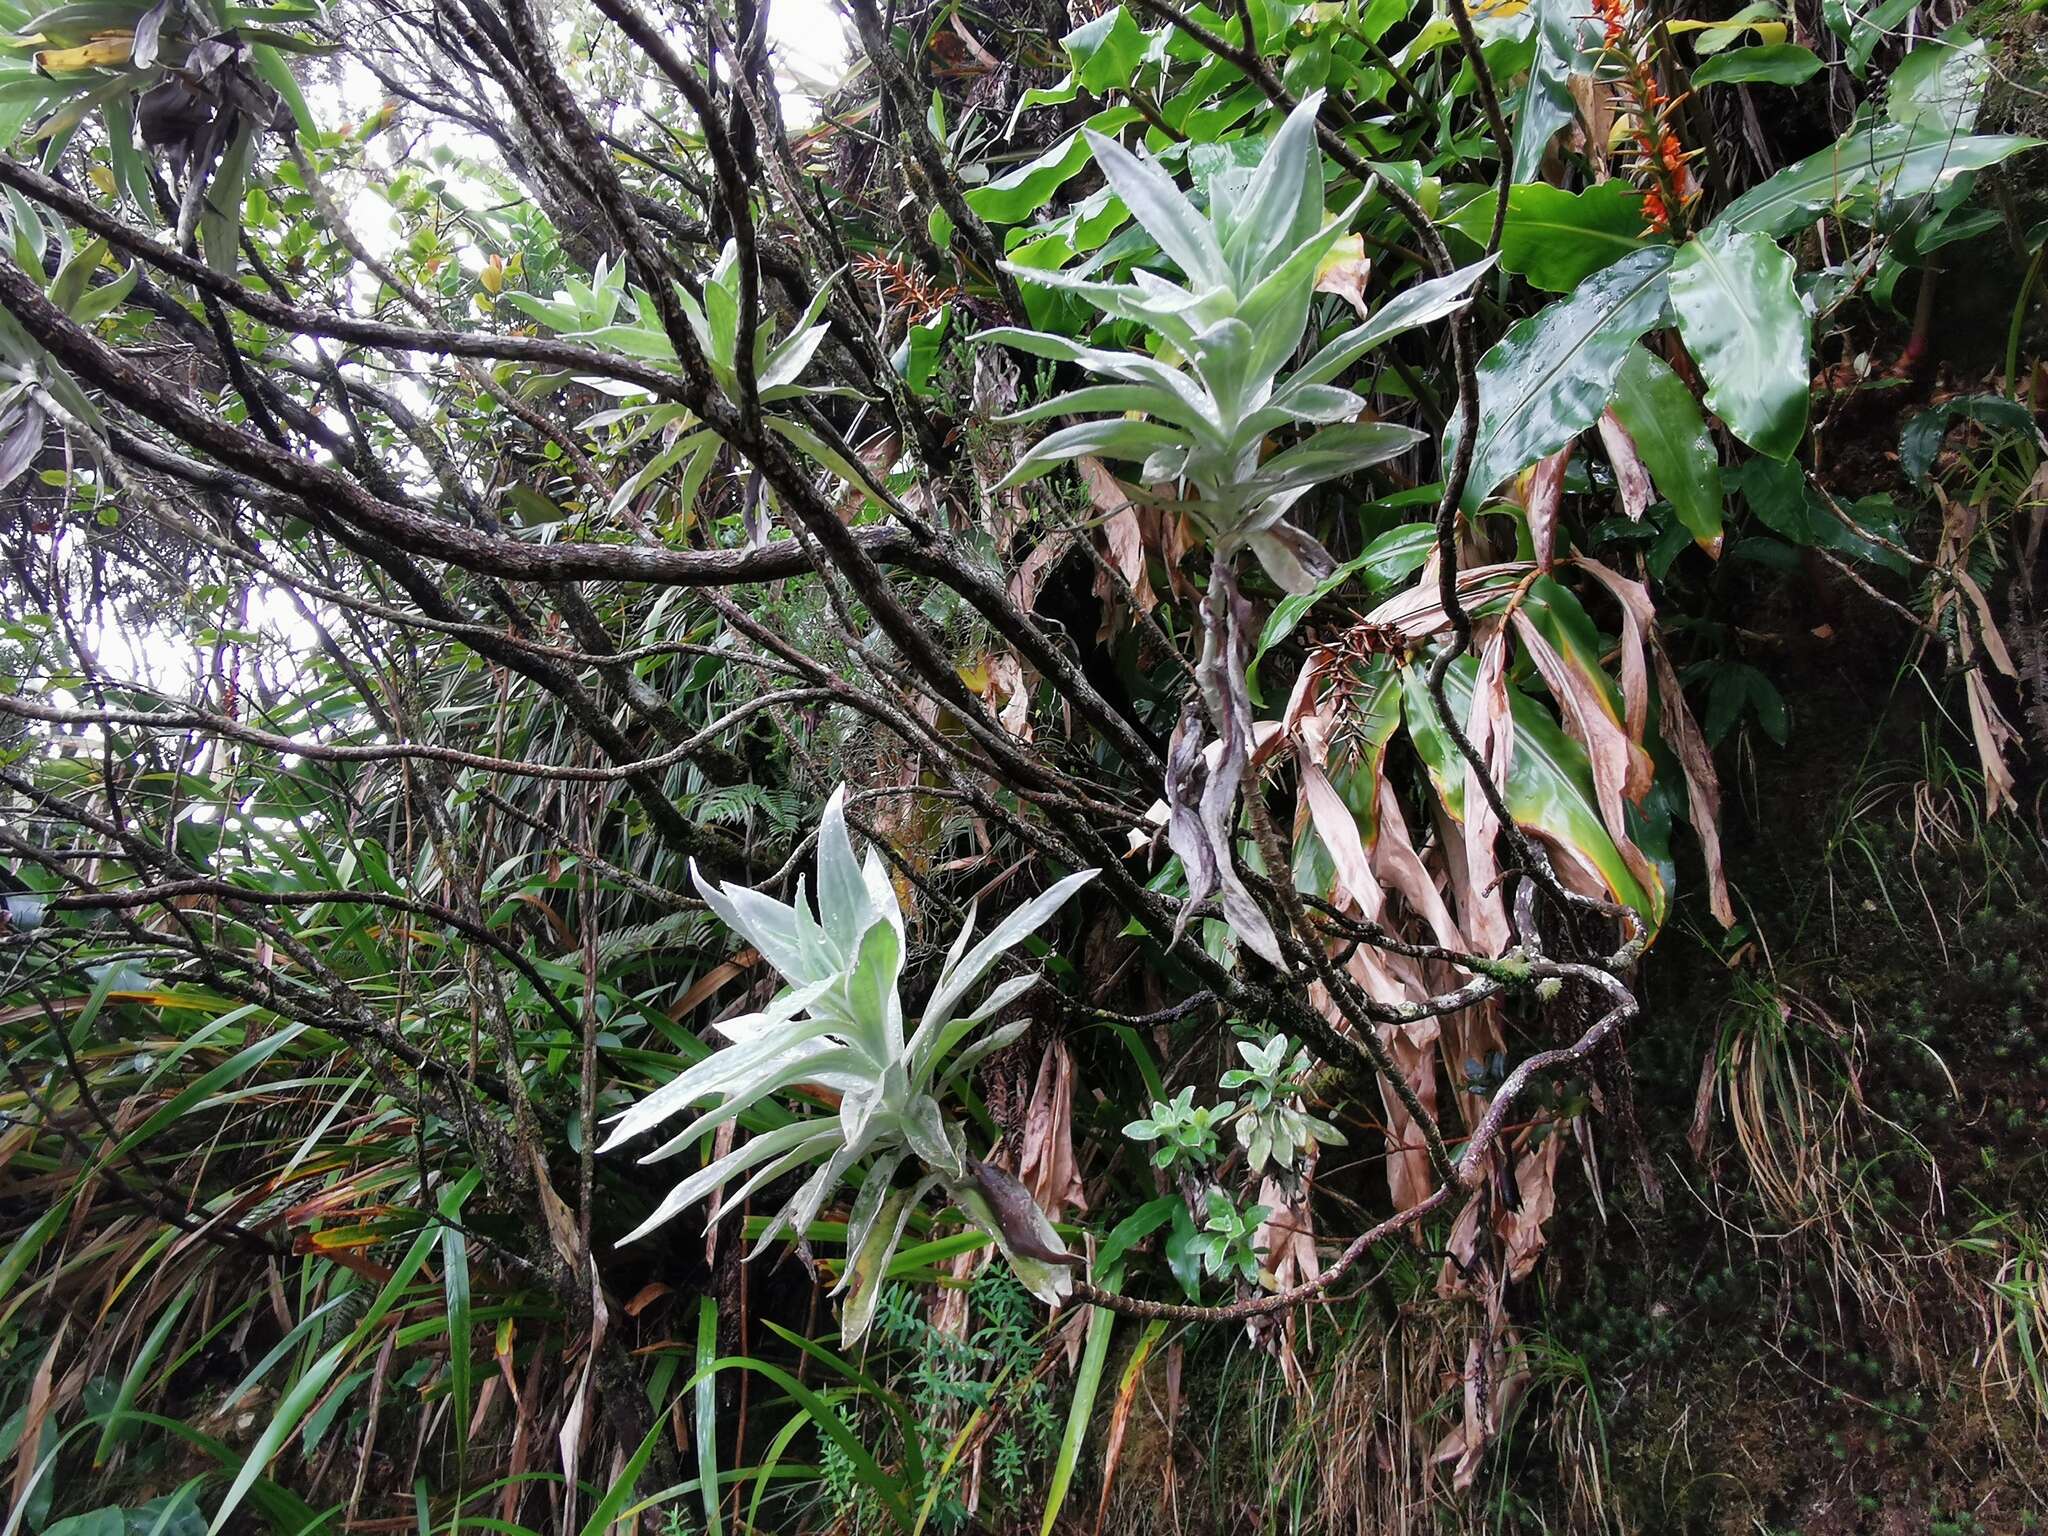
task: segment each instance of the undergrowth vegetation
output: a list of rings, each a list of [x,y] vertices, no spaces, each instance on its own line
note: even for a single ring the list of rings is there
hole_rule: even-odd
[[[1693,11],[1626,0],[782,3],[760,0],[0,1],[0,1536],[527,1532],[2024,1532],[2048,1509],[2048,901],[2039,771],[2048,747],[2042,23],[2028,0],[1756,0]]]

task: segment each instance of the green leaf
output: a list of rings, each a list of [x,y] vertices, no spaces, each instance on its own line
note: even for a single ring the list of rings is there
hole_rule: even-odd
[[[903,378],[911,394],[921,399],[929,399],[936,393],[933,380],[940,359],[942,342],[948,325],[950,310],[942,309],[932,320],[909,327],[904,341],[892,357],[892,365]]]
[[[1243,487],[1263,497],[1336,479],[1403,453],[1423,436],[1413,429],[1383,422],[1348,422],[1330,426],[1305,441],[1267,461],[1256,474],[1242,482]]]
[[[1569,292],[1586,277],[1645,246],[1642,195],[1623,180],[1613,179],[1575,194],[1539,181],[1511,188],[1501,250],[1501,264],[1506,270],[1525,276],[1533,287],[1560,293]],[[1494,199],[1482,197],[1469,202],[1452,221],[1482,244],[1490,227]]]
[[[1164,255],[1180,268],[1193,292],[1231,285],[1231,276],[1210,221],[1200,213],[1156,159],[1136,155],[1109,136],[1089,127],[1081,130],[1099,170]]]
[[[108,1413],[94,1457],[94,1466],[104,1466],[109,1454],[121,1439],[120,1432],[128,1410],[132,1408],[154,1365],[168,1341],[171,1330],[182,1316],[196,1285],[196,1280],[187,1285],[164,1310],[124,1376],[113,1407]]]
[[[1157,451],[1186,443],[1186,435],[1159,423],[1118,418],[1106,418],[1082,423],[1051,433],[1028,451],[995,489],[1001,490],[1039,478],[1064,462],[1086,455],[1140,462]]]
[[[1868,221],[1884,197],[1909,200],[1923,196],[1964,173],[1994,165],[2019,152],[2039,146],[2044,141],[2026,136],[1994,135],[1957,138],[1950,134],[1894,125],[1852,132],[1827,150],[1785,169],[1732,202],[1704,233],[1726,230],[1757,233],[1778,239],[1804,228],[1823,212],[1839,207],[1849,216]]]
[[[1823,0],[1822,10],[1825,23],[1845,44],[1845,54],[1852,74],[1860,81],[1873,54],[1916,8],[1919,0]]]
[[[1341,566],[1307,592],[1286,595],[1276,605],[1263,630],[1251,664],[1254,669],[1262,656],[1289,636],[1316,604],[1356,577],[1363,576],[1369,587],[1378,592],[1420,569],[1435,546],[1435,527],[1427,522],[1399,526],[1377,537],[1363,552]]]
[[[270,1421],[250,1449],[208,1529],[208,1536],[218,1536],[266,1467],[317,1402],[344,1361],[364,1340],[368,1339],[401,1296],[433,1248],[437,1232],[430,1226],[417,1236],[383,1288],[351,1332],[317,1359],[282,1397]],[[473,1186],[478,1174],[465,1175],[464,1184]]]
[[[1665,363],[1640,345],[1634,348],[1617,377],[1611,411],[1632,440],[1658,491],[1670,502],[1680,522],[1695,539],[1711,542],[1722,530],[1724,495],[1718,456],[1709,428],[1689,389]]]
[[[1096,1309],[1090,1317],[1080,1365],[1075,1374],[1068,1417],[1059,1450],[1051,1471],[1039,1536],[1050,1536],[1075,1474],[1085,1445],[1095,1399],[1100,1383],[1117,1314],[1106,1309]]]
[[[1810,325],[1794,285],[1794,260],[1764,234],[1710,231],[1683,247],[1670,267],[1670,296],[1679,330],[1706,382],[1706,403],[1740,439],[1759,452],[1782,461],[1792,456],[1805,432],[1810,391],[1809,354]]]
[[[1717,83],[1768,83],[1792,86],[1802,84],[1826,67],[1824,62],[1808,48],[1788,43],[1777,43],[1734,49],[1710,58],[1692,71],[1691,80],[1694,88]]]
[[[697,1371],[694,1377],[693,1422],[700,1497],[704,1506],[707,1536],[722,1536],[721,1494],[718,1477],[717,1442],[717,1340],[719,1313],[717,1298],[708,1293],[700,1297],[696,1349]]]
[[[48,292],[51,302],[68,315],[76,316],[79,305],[86,295],[91,277],[105,259],[109,248],[105,239],[96,238],[82,247],[64,263],[51,283]]]
[[[117,1507],[108,1506],[82,1514],[64,1518],[44,1528],[43,1536],[125,1536],[127,1526],[122,1510]]]
[[[1666,298],[1666,275],[1674,254],[1669,247],[1647,247],[1586,278],[1574,292],[1512,327],[1479,363],[1480,427],[1463,505],[1472,511],[1506,478],[1561,447],[1596,421],[1611,396],[1613,381],[1635,340],[1659,322]],[[1455,419],[1444,450],[1448,462],[1456,437]]]
[[[606,1493],[593,1508],[580,1530],[579,1536],[605,1536],[621,1518],[637,1491],[639,1478],[661,1436],[669,1431],[666,1416],[658,1415],[634,1454],[619,1471]],[[423,1519],[422,1530],[426,1529]]]
[[[1089,163],[1089,146],[1078,129],[1029,163],[984,186],[968,190],[963,196],[976,213],[992,224],[1015,224],[1026,220],[1043,208],[1066,182],[1082,171]],[[1097,114],[1085,126],[1100,133],[1112,133],[1141,117],[1135,108],[1117,107]]]
[[[1794,545],[1828,549],[1857,560],[1878,564],[1903,573],[1906,564],[1895,554],[1857,536],[1813,495],[1801,465],[1758,457],[1749,460],[1729,477],[1755,516],[1770,529]],[[1900,532],[1896,511],[1882,498],[1868,498],[1845,510],[1861,525],[1897,544]]]
[[[1600,875],[1614,897],[1642,913],[1654,928],[1662,919],[1664,891],[1644,891],[1601,820],[1585,749],[1563,731],[1550,711],[1512,686],[1509,691],[1515,745],[1513,767],[1506,789],[1508,809],[1518,824],[1574,848]],[[1440,724],[1425,683],[1430,663],[1425,657],[1401,668],[1409,733],[1447,812],[1464,821],[1467,762]],[[1445,676],[1445,698],[1455,718],[1469,718],[1477,660],[1469,655],[1456,659]]]
[[[445,1222],[442,1233],[443,1287],[447,1315],[450,1371],[451,1431],[455,1436],[458,1466],[466,1466],[471,1398],[472,1366],[471,1290],[466,1234],[458,1224],[461,1215],[457,1187],[443,1190],[438,1206]]]
[[[1886,115],[1892,123],[1946,135],[1969,133],[1974,128],[1991,68],[1984,40],[1971,41],[1953,32],[1949,38],[1930,41],[1914,49],[1897,65],[1885,87]]]
[[[1569,76],[1584,72],[1581,66],[1588,16],[1581,0],[1536,0],[1535,51],[1513,125],[1511,175],[1516,184],[1535,180],[1552,137],[1573,119],[1577,108],[1569,88]]]
[[[245,117],[221,158],[206,189],[199,224],[204,253],[209,266],[219,273],[232,273],[237,265],[239,236],[245,183],[254,160],[258,128],[255,119]]]
[[[507,490],[507,506],[515,522],[523,527],[537,527],[562,521],[567,515],[561,507],[549,498],[526,486],[514,484]]]
[[[2032,435],[2036,425],[2031,411],[2019,401],[1996,395],[1957,396],[1911,418],[1902,430],[1900,440],[1900,469],[1915,486],[1925,489],[1929,473],[1946,436],[1956,419],[1965,419],[1996,428]]]
[[[1066,35],[1060,42],[1070,60],[1073,78],[1084,89],[1096,95],[1130,87],[1150,43],[1124,6],[1120,4]]]

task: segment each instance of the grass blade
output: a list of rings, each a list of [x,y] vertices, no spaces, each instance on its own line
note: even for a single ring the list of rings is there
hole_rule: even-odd
[[[721,1506],[722,1498],[717,1475],[716,1394],[718,1310],[716,1298],[708,1294],[700,1298],[697,1341],[698,1372],[694,1386],[694,1426],[701,1500],[704,1504],[707,1536],[722,1536]]]

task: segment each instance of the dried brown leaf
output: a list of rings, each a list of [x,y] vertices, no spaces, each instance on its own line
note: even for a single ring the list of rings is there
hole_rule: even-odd
[[[1556,1170],[1564,1140],[1555,1125],[1539,1139],[1538,1144],[1521,1152],[1516,1165],[1516,1183],[1520,1198],[1519,1209],[1500,1211],[1499,1224],[1506,1255],[1508,1279],[1512,1282],[1525,1279],[1534,1268],[1547,1243],[1543,1228],[1556,1209]]]
[[[1143,1337],[1124,1368],[1112,1409],[1103,1455],[1103,1468],[1094,1528],[1097,1536],[1103,1531],[1116,1473],[1120,1460],[1138,1387],[1157,1336],[1149,1333]]]
[[[646,1284],[627,1302],[624,1308],[625,1315],[630,1318],[636,1318],[655,1301],[666,1295],[671,1294],[673,1288],[665,1282],[654,1281]]]
[[[1027,554],[1011,578],[1009,585],[1009,596],[1027,614],[1033,611],[1039,595],[1058,562],[1070,549],[1073,535],[1065,529],[1057,529],[1046,534]]]
[[[1640,745],[1647,729],[1648,687],[1645,655],[1649,637],[1656,633],[1655,605],[1645,584],[1629,579],[1596,559],[1582,556],[1575,563],[1598,581],[1616,598],[1622,614],[1620,668],[1625,717],[1631,740]]]
[[[1464,841],[1465,897],[1462,926],[1469,940],[1487,957],[1504,953],[1514,937],[1499,889],[1501,875],[1496,844],[1501,828],[1475,767],[1467,762],[1464,795],[1466,818]],[[1506,680],[1507,636],[1505,626],[1495,623],[1481,646],[1466,729],[1467,737],[1497,787],[1505,790],[1512,772],[1514,729]]]
[[[1713,1105],[1718,1074],[1718,1049],[1710,1044],[1703,1053],[1695,1097],[1694,1111],[1687,1135],[1687,1144],[1696,1160],[1704,1158],[1711,1134]]]
[[[1711,915],[1726,928],[1735,922],[1720,841],[1720,789],[1711,751],[1685,699],[1680,681],[1661,644],[1651,651],[1658,691],[1660,732],[1677,756],[1686,780],[1690,819],[1701,848],[1707,874]]]
[[[1554,564],[1558,514],[1560,508],[1566,471],[1576,447],[1575,440],[1542,459],[1522,476],[1520,497],[1528,523],[1537,567],[1547,571]]]
[[[1049,1220],[1058,1223],[1069,1209],[1084,1211],[1088,1208],[1074,1153],[1072,1131],[1073,1057],[1063,1041],[1055,1040],[1046,1047],[1026,1112],[1018,1168],[1019,1179]]]
[[[55,1366],[68,1329],[69,1319],[60,1314],[55,1332],[32,1379],[20,1427],[16,1463],[12,1485],[12,1505],[19,1510],[33,1480],[42,1445],[42,1429],[53,1407]]]
[[[1295,733],[1302,746],[1297,756],[1298,781],[1308,817],[1335,867],[1337,884],[1332,899],[1349,899],[1368,920],[1378,920],[1384,899],[1362,840],[1356,816],[1328,778],[1325,767],[1327,756],[1321,720],[1310,716]]]
[[[1998,709],[1982,671],[1973,669],[1966,676],[1966,690],[1974,742],[1984,776],[1986,815],[1995,816],[2005,809],[2017,809],[2016,782],[2005,756],[2006,748],[2019,743],[2019,735]]]
[[[1632,438],[1609,408],[1599,419],[1598,430],[1616,476],[1618,490],[1625,516],[1639,522],[1653,499],[1653,484],[1647,467],[1643,464]]]
[[[1099,515],[1099,532],[1108,562],[1119,575],[1140,615],[1151,613],[1159,600],[1150,587],[1144,523],[1132,494],[1096,457],[1083,456],[1078,462],[1084,484]],[[1109,612],[1123,600],[1105,574],[1098,572],[1097,587],[1104,597],[1105,627],[1110,623]]]

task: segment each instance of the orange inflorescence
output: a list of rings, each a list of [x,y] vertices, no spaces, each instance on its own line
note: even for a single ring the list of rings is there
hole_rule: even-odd
[[[1637,35],[1632,0],[1592,0],[1594,15],[1604,27],[1603,53],[1614,72],[1610,77],[1625,104],[1621,115],[1632,121],[1633,169],[1637,181],[1645,186],[1643,208],[1647,233],[1669,234],[1674,221],[1697,196],[1700,189],[1689,163],[1693,157],[1673,130],[1669,114],[1677,104],[1668,98],[1656,79],[1654,46],[1647,36]]]
[[[853,257],[852,268],[856,275],[877,284],[890,308],[908,312],[914,323],[922,323],[962,295],[958,288],[939,284],[919,271],[886,255],[864,253]]]

